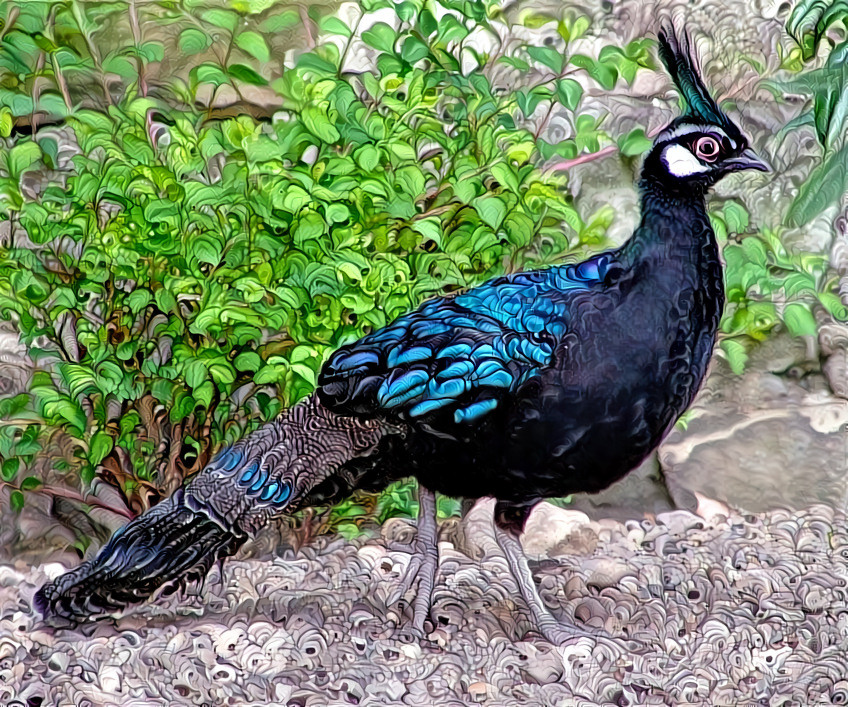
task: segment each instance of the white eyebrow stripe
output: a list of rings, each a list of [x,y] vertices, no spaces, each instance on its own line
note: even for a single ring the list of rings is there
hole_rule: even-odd
[[[663,132],[658,135],[656,140],[658,143],[670,141],[689,134],[698,133],[713,132],[727,139],[730,143],[733,149],[737,149],[737,144],[733,139],[729,137],[725,131],[717,126],[711,125],[704,126],[692,125],[677,127],[679,128]]]

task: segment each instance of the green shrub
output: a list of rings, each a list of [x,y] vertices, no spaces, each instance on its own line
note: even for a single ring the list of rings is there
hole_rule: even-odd
[[[137,511],[203,466],[220,445],[232,442],[312,391],[327,353],[408,311],[427,297],[467,287],[504,272],[545,265],[604,245],[611,209],[582,219],[564,189],[565,177],[540,171],[539,156],[578,157],[615,143],[580,109],[583,88],[566,74],[587,72],[607,88],[649,63],[646,42],[605,50],[598,60],[568,53],[570,41],[588,28],[582,17],[532,19],[558,22],[560,48],[502,47],[486,56],[463,43],[475,31],[499,40],[493,4],[444,2],[448,13],[436,21],[431,4],[374,1],[351,29],[330,14],[310,13],[323,39],[289,66],[270,60],[274,29],[291,21],[293,11],[268,2],[198,10],[194,3],[168,3],[159,24],[196,63],[182,69],[188,81],[156,79],[154,63],[166,54],[165,39],[133,37],[133,46],[99,48],[102,33],[137,21],[126,7],[69,3],[49,9],[7,2],[1,65],[30,70],[48,52],[58,101],[23,100],[29,85],[6,74],[4,134],[39,117],[62,118],[79,144],[64,186],[41,173],[62,163],[57,140],[50,131],[9,138],[0,167],[0,188],[12,240],[0,250],[0,316],[13,319],[39,368],[26,395],[5,401],[0,472],[21,506],[20,490],[36,490],[44,479],[27,475],[36,454],[58,454],[47,441],[58,432],[67,440],[54,464],[66,485],[85,488],[96,475],[117,486]],[[214,92],[271,84],[279,107],[269,122],[244,115],[224,120],[209,120]],[[342,62],[359,37],[377,55],[373,72],[347,72]],[[576,128],[573,136],[553,146],[540,137],[554,110],[562,110]],[[517,90],[494,86],[488,76],[506,62],[523,75]],[[369,12],[393,6],[397,27],[379,21],[360,33],[359,23]],[[214,44],[229,46],[217,64],[205,57]],[[626,152],[644,133],[619,136]],[[34,195],[25,186],[34,178],[44,184]],[[71,101],[89,86],[80,108]]]
[[[790,225],[799,226],[807,223],[829,207],[836,205],[848,191],[848,141],[848,36],[848,4],[843,0],[799,0],[787,20],[786,29],[797,45],[793,60],[786,66],[799,73],[791,79],[766,83],[777,95],[786,92],[812,95],[812,106],[787,125],[783,132],[805,126],[812,128],[823,151],[822,161],[810,173],[786,213],[786,220]],[[824,42],[830,29],[836,37],[836,28],[839,24],[843,26],[841,42]],[[824,61],[815,62],[821,46],[829,46]],[[810,70],[803,71],[807,62],[813,66]]]

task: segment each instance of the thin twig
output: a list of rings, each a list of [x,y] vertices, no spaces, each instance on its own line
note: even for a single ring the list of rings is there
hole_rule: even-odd
[[[615,152],[619,149],[617,145],[610,145],[594,153],[584,154],[569,160],[565,160],[554,164],[548,169],[555,171],[566,171],[578,165],[599,159]]]
[[[105,504],[93,496],[85,496],[69,489],[48,486],[43,485],[38,488],[26,492],[31,493],[40,493],[49,496],[63,498],[106,510],[133,520],[135,516],[129,509],[123,508],[116,508]],[[6,482],[0,482],[0,487],[6,486],[17,490],[21,490],[13,484]]]
[[[299,7],[299,11],[300,17],[303,23],[306,34],[307,48],[310,50],[314,49],[316,45],[315,39],[313,35],[309,19],[306,8],[302,3]]]
[[[129,0],[129,18],[135,46],[137,51],[136,59],[139,84],[139,92],[142,96],[146,96],[148,88],[145,76],[145,63],[139,51],[138,52],[141,42],[141,34],[137,10],[134,0]]]

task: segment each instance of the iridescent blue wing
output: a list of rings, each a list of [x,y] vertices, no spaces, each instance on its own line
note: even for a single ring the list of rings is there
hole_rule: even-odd
[[[365,415],[386,414],[404,419],[421,419],[436,414],[451,413],[456,424],[473,422],[495,409],[501,399],[553,362],[555,349],[569,328],[569,304],[576,292],[585,291],[603,282],[611,257],[603,254],[578,265],[564,266],[496,279],[458,296],[433,299],[381,329],[335,352],[322,369],[319,379],[319,395],[323,403],[339,413]]]

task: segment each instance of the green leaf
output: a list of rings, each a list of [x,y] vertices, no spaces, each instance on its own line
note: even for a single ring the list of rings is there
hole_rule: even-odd
[[[34,141],[28,140],[29,141],[19,143],[10,149],[7,154],[7,161],[10,173],[13,178],[19,177],[23,172],[31,167],[42,158],[42,151],[38,144]]]
[[[354,152],[354,159],[361,169],[367,172],[371,172],[375,171],[379,164],[380,160],[380,153],[377,148],[370,144],[365,144]]]
[[[749,222],[749,215],[744,206],[735,201],[729,201],[724,206],[723,211],[724,219],[728,228],[729,233],[740,234],[747,232]]]
[[[817,295],[819,301],[828,312],[838,320],[843,321],[848,320],[848,309],[842,302],[839,296],[832,292],[822,292]]]
[[[319,23],[321,31],[329,34],[350,37],[352,32],[349,26],[339,18],[332,15],[329,15],[322,18]]]
[[[226,30],[231,33],[234,31],[239,20],[238,14],[232,11],[221,9],[211,9],[202,12],[201,17],[204,21],[215,26]]]
[[[415,4],[409,0],[404,0],[396,5],[396,12],[399,18],[404,22],[410,22],[415,17],[417,10]]]
[[[438,20],[438,37],[439,41],[446,44],[452,42],[460,42],[466,38],[470,32],[468,28],[459,21],[452,14],[445,14]]]
[[[46,137],[39,140],[38,143],[43,152],[43,161],[48,168],[55,170],[58,166],[58,159],[59,147],[56,139],[48,137]]]
[[[544,46],[538,47],[532,46],[528,46],[526,50],[530,57],[558,74],[562,73],[564,62],[564,56],[558,51],[549,47]]]
[[[653,142],[645,134],[644,129],[640,128],[636,128],[629,133],[623,138],[619,140],[619,149],[621,154],[629,157],[642,155],[652,147]]]
[[[375,49],[382,52],[391,53],[394,51],[394,46],[397,36],[394,29],[384,22],[377,22],[370,28],[361,34],[363,42]]]
[[[231,365],[222,363],[214,363],[209,366],[209,372],[213,380],[219,387],[229,385],[235,382],[236,378],[236,373]]]
[[[583,69],[606,90],[610,90],[614,88],[618,77],[618,72],[614,66],[595,60],[587,56],[580,54],[573,55],[570,61],[576,66]]]
[[[43,484],[42,480],[32,476],[24,478],[20,485],[21,490],[27,491],[34,490],[38,489]]]
[[[327,221],[331,223],[345,223],[350,217],[350,212],[347,206],[341,203],[336,202],[328,205],[325,212]]]
[[[590,26],[590,21],[588,17],[581,15],[575,17],[569,13],[558,24],[557,30],[561,37],[567,42],[578,39],[583,36]]]
[[[211,381],[206,381],[193,391],[193,395],[198,404],[205,408],[209,407],[215,394],[215,387]]]
[[[519,108],[527,119],[531,117],[535,111],[541,100],[551,99],[554,95],[549,88],[541,87],[530,90],[521,88],[514,95]]]
[[[24,508],[25,500],[23,495],[20,491],[14,490],[10,495],[10,505],[13,511],[19,512]]]
[[[298,59],[296,65],[298,69],[314,71],[320,74],[336,74],[337,66],[313,52],[309,52],[301,55]]]
[[[740,376],[744,371],[748,356],[747,352],[742,344],[734,339],[723,339],[720,345],[726,356],[727,360],[732,372]]]
[[[270,50],[264,38],[258,32],[247,30],[238,34],[235,39],[235,43],[240,49],[261,62],[266,62],[270,61]]]
[[[474,200],[473,204],[483,221],[495,230],[501,225],[506,214],[507,209],[502,199],[496,196],[481,196]]]
[[[11,133],[14,126],[14,117],[11,110],[10,110],[5,106],[0,106],[0,138],[7,138]]]
[[[414,149],[410,144],[396,140],[392,140],[387,146],[390,153],[402,160],[408,161],[417,159],[417,155]]]
[[[145,289],[136,289],[128,295],[126,300],[127,305],[134,314],[136,314],[147,306],[153,299],[149,290]]]
[[[429,47],[414,36],[408,36],[405,40],[401,52],[402,57],[407,63],[414,64],[430,55],[430,51]]]
[[[253,69],[243,64],[234,64],[227,67],[227,71],[230,77],[237,80],[250,85],[267,85],[267,81]]]
[[[310,105],[304,108],[301,112],[301,118],[306,128],[312,133],[326,143],[335,143],[341,138],[340,134],[330,119],[326,111],[320,109],[319,107]]]
[[[203,63],[191,70],[190,74],[193,84],[199,84],[208,83],[217,86],[223,85],[228,83],[228,77],[219,66],[209,63]]]
[[[583,94],[583,87],[575,80],[566,78],[556,81],[556,94],[557,98],[564,107],[571,111],[575,111]]]
[[[808,61],[815,56],[819,44],[830,25],[841,20],[848,20],[848,3],[843,0],[799,0],[794,6],[786,22],[786,29],[802,50],[804,60]]]
[[[177,313],[177,303],[173,294],[165,288],[161,288],[156,291],[154,298],[159,309],[164,313]]]
[[[815,218],[829,207],[839,202],[843,194],[848,193],[848,171],[845,167],[848,162],[848,144],[832,154],[825,161],[814,168],[802,185],[797,196],[792,203],[786,217],[786,222],[793,226],[803,226]]]
[[[258,385],[264,385],[276,383],[280,380],[285,377],[285,373],[273,365],[266,365],[256,373],[253,378],[254,383]]]
[[[295,244],[301,245],[306,241],[318,238],[323,235],[326,230],[326,225],[322,217],[317,212],[308,212],[299,218],[297,225],[294,230],[293,235]]]
[[[518,193],[520,188],[518,175],[511,166],[500,161],[492,167],[492,175],[500,183],[515,193]]]
[[[186,382],[192,389],[200,387],[208,378],[208,371],[206,366],[203,361],[198,360],[194,360],[189,362],[185,369],[184,376]]]
[[[795,302],[787,304],[784,309],[783,316],[783,320],[790,334],[797,337],[810,336],[816,336],[818,331],[817,325],[814,316],[807,305]]]
[[[187,28],[181,32],[178,42],[180,50],[187,55],[192,55],[197,54],[207,49],[212,44],[212,38],[207,34],[196,28]]]
[[[271,15],[262,22],[260,29],[271,34],[276,34],[301,22],[300,14],[295,10],[289,9],[275,15]]]
[[[522,15],[521,20],[522,25],[530,29],[537,29],[545,25],[557,21],[556,17],[552,15],[540,12],[528,12]]]
[[[258,354],[252,351],[246,351],[241,353],[235,358],[234,363],[235,367],[240,371],[245,371],[256,372],[262,365],[262,361]]]
[[[3,480],[7,482],[12,482],[15,478],[19,470],[22,461],[18,457],[13,457],[5,460],[0,467],[0,476],[2,476]]]
[[[194,397],[181,391],[177,396],[174,405],[170,410],[170,421],[177,422],[186,418],[194,410],[196,403]]]
[[[110,453],[114,445],[114,441],[110,435],[101,431],[95,434],[92,438],[89,449],[88,460],[91,465],[95,466],[101,463],[104,458]]]
[[[159,41],[147,41],[138,46],[138,54],[142,56],[148,63],[155,62],[161,62],[164,58],[165,49],[163,43]]]

